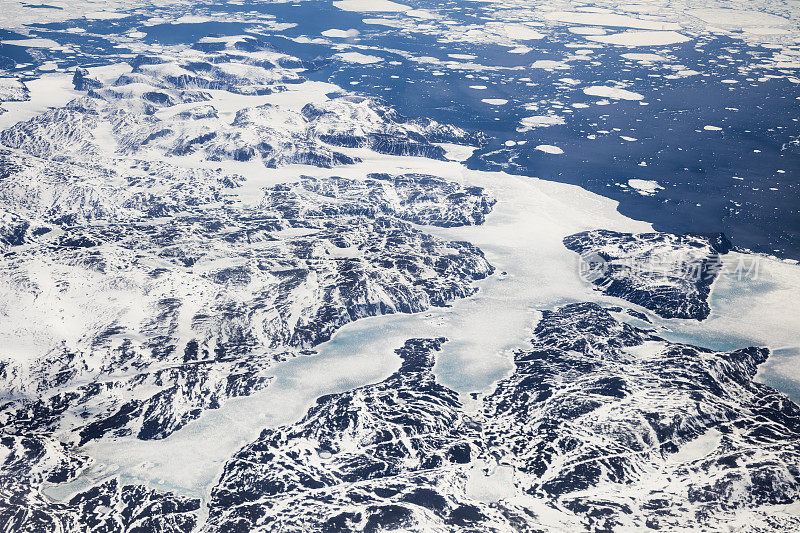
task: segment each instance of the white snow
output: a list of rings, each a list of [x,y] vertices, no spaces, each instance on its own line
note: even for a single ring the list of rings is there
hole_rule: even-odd
[[[4,129],[18,122],[30,119],[51,107],[61,107],[80,94],[74,90],[72,83],[72,74],[60,73],[44,74],[38,79],[27,81],[26,85],[31,93],[29,101],[9,102],[4,102],[3,107],[8,111],[0,115],[0,129]]]
[[[406,338],[437,336],[449,338],[437,358],[435,370],[438,381],[460,392],[481,391],[509,372],[512,350],[528,345],[531,327],[537,320],[537,311],[568,301],[596,301],[611,305],[619,302],[594,290],[579,279],[576,256],[562,245],[563,236],[598,227],[627,232],[653,231],[649,224],[625,218],[616,211],[617,203],[574,186],[523,176],[471,170],[458,163],[415,158],[377,155],[367,150],[351,150],[365,161],[356,165],[328,170],[314,167],[265,169],[248,176],[254,188],[283,180],[294,180],[299,173],[320,177],[334,175],[358,179],[377,171],[424,172],[469,185],[484,187],[499,201],[483,225],[455,228],[424,228],[440,238],[470,241],[483,250],[488,260],[506,276],[493,276],[477,283],[481,291],[471,298],[454,302],[452,306],[412,315],[390,315],[357,321],[340,329],[328,343],[318,346],[319,355],[294,359],[276,368],[271,386],[258,394],[225,402],[220,409],[207,411],[177,432],[160,441],[142,441],[132,437],[96,441],[85,447],[85,452],[101,463],[118,465],[121,473],[150,482],[160,482],[203,497],[229,456],[267,427],[297,420],[318,396],[381,380],[396,369],[399,362],[394,351]],[[696,335],[698,344],[725,339],[733,331],[746,331],[755,346],[770,341],[794,346],[799,320],[795,311],[796,287],[800,285],[800,267],[766,259],[762,264],[763,288],[727,277],[717,281],[712,292],[712,315],[703,323],[669,322],[671,332]],[[726,264],[755,256],[732,253],[723,257]],[[785,359],[787,373],[797,368],[791,360]]]
[[[482,99],[481,101],[490,105],[503,105],[509,102],[505,99]]]
[[[513,480],[514,469],[510,466],[496,465],[489,465],[485,462],[480,460],[471,466],[466,483],[465,492],[468,497],[484,503],[493,503],[503,499],[512,498],[517,494]]]
[[[295,179],[298,174],[362,177],[373,171],[415,171],[435,174],[467,184],[484,186],[500,200],[483,227],[425,229],[444,238],[468,240],[479,246],[499,271],[508,271],[508,276],[494,276],[479,283],[481,291],[474,297],[426,313],[378,317],[353,323],[340,330],[329,343],[320,346],[317,357],[296,359],[276,368],[274,384],[260,394],[227,402],[220,409],[209,412],[163,441],[140,441],[132,437],[98,441],[85,448],[96,460],[116,465],[131,476],[166,483],[203,494],[231,453],[253,438],[265,426],[296,420],[317,396],[383,379],[398,366],[394,351],[407,337],[441,335],[454,339],[442,350],[436,370],[439,380],[461,391],[481,390],[508,371],[510,350],[526,345],[536,314],[530,309],[545,308],[567,300],[615,302],[579,282],[574,255],[564,248],[561,239],[568,234],[596,227],[625,231],[651,231],[650,225],[625,218],[616,211],[616,203],[573,186],[522,176],[468,170],[458,163],[385,156],[354,150],[365,163],[333,170],[310,167],[269,169],[256,165],[247,171],[249,191],[282,180]],[[712,316],[701,324],[670,323],[674,331],[688,331],[715,342],[734,332],[745,331],[754,344],[773,342],[788,346],[797,345],[796,287],[800,286],[800,267],[763,257],[760,285],[728,278],[719,279],[712,294]],[[71,89],[71,75],[58,75],[29,83],[32,101],[5,105],[10,112],[0,116],[0,128],[29,117],[51,105],[61,105],[76,95]],[[256,101],[299,107],[310,98],[303,89],[316,88],[311,97],[319,98],[336,87],[303,84],[286,92],[247,100],[239,95],[222,96],[215,91],[213,104],[228,113]],[[492,500],[511,482],[503,467],[497,467],[489,482],[472,482]],[[562,117],[548,115],[522,118],[523,129],[565,123]],[[776,359],[772,370],[796,381],[797,358]],[[628,185],[642,194],[655,194],[662,187],[653,180],[629,180]],[[714,435],[683,445],[688,457],[699,457]],[[365,12],[372,5],[397,4],[372,0],[347,0],[335,4],[360,5]],[[474,148],[450,146],[447,155],[457,162]],[[726,264],[756,256],[734,253],[724,256]],[[230,169],[246,169],[246,163],[226,162]],[[642,98],[638,93],[606,87],[600,89],[617,90]],[[675,32],[625,32],[664,34]],[[382,61],[375,56],[351,53]],[[73,322],[64,327],[79,329]]]
[[[678,452],[669,456],[667,461],[674,463],[687,463],[699,460],[706,456],[718,446],[722,437],[722,433],[715,429],[711,428],[701,435],[694,439],[681,445]]]
[[[328,170],[315,167],[264,169],[250,176],[254,188],[282,180],[294,180],[299,173],[319,177],[333,175],[356,178],[391,169],[432,174],[466,184],[486,187],[499,201],[484,225],[458,228],[425,228],[426,232],[448,240],[468,240],[481,248],[498,271],[508,271],[507,277],[492,276],[477,283],[481,290],[471,298],[455,301],[451,306],[411,315],[389,315],[357,321],[340,328],[331,341],[318,346],[318,356],[296,358],[276,367],[271,385],[255,395],[226,401],[219,409],[205,411],[199,418],[161,441],[143,441],[132,437],[96,441],[86,446],[84,451],[101,463],[119,465],[121,471],[143,481],[163,483],[202,496],[215,480],[227,458],[244,444],[253,440],[263,428],[297,420],[319,396],[382,380],[395,370],[399,362],[394,350],[411,337],[443,336],[451,339],[437,356],[436,379],[460,392],[482,390],[508,373],[513,350],[528,343],[537,308],[545,308],[568,299],[610,301],[583,283],[578,276],[574,255],[562,246],[562,237],[596,225],[621,231],[649,231],[650,225],[626,219],[616,212],[616,203],[571,185],[500,173],[468,170],[459,163],[420,158],[377,155],[367,150],[351,150],[365,161],[360,164]]]
[[[26,99],[26,86],[22,81],[14,77],[0,77],[0,100],[5,101],[21,101]]]

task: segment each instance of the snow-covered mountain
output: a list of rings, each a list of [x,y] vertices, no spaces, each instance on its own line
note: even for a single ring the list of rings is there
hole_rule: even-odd
[[[191,156],[210,161],[233,160],[238,161],[261,160],[266,167],[300,164],[329,167],[354,163],[357,159],[335,148],[369,148],[380,153],[444,159],[444,149],[434,143],[448,142],[479,145],[484,141],[484,136],[426,119],[408,119],[379,101],[362,97],[343,95],[294,109],[269,103],[239,108],[231,119],[220,114],[214,103],[220,92],[242,95],[261,95],[284,91],[287,83],[301,82],[296,70],[278,66],[278,57],[262,58],[260,54],[207,54],[196,51],[174,58],[138,57],[131,62],[133,69],[106,85],[77,70],[73,82],[77,89],[87,91],[87,97],[76,99],[64,108],[52,110],[0,132],[1,144],[36,156],[61,160],[67,156],[82,159],[123,155],[160,159],[173,156]]]

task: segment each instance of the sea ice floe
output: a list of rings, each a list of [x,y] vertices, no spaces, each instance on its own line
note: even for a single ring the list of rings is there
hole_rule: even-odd
[[[358,52],[344,52],[336,55],[336,57],[346,62],[360,64],[369,64],[378,62],[383,61],[383,58],[376,56],[369,55]]]
[[[546,145],[542,144],[544,145],[539,145],[535,147],[536,150],[541,151],[545,153],[556,155],[563,154],[564,150],[556,146],[550,145]]]
[[[621,55],[623,58],[627,59],[646,63],[667,61],[667,59],[661,55],[649,53],[626,53]]]
[[[538,60],[531,64],[531,68],[546,69],[564,69],[569,68],[569,65],[561,61],[549,60]]]
[[[722,8],[710,8],[708,9],[697,9],[689,10],[689,14],[700,19],[709,24],[725,28],[733,27],[736,28],[742,28],[748,31],[752,27],[784,26],[790,24],[790,21],[780,16],[758,11],[742,10]]]
[[[420,9],[415,9],[411,10],[405,12],[406,15],[422,19],[437,19],[442,18],[436,14],[426,10]]]
[[[351,28],[347,30],[335,29],[329,29],[321,32],[321,36],[322,35],[326,37],[337,38],[353,38],[359,36],[359,31]]]
[[[595,96],[603,98],[608,98],[620,100],[641,100],[644,98],[641,94],[615,87],[599,86],[591,86],[583,89],[584,94],[591,96]]]
[[[521,119],[520,123],[521,125],[516,130],[520,132],[528,131],[533,128],[542,127],[546,127],[565,124],[565,121],[563,117],[555,115],[539,115],[535,116],[525,117]]]
[[[174,23],[179,24],[200,24],[210,22],[214,20],[205,16],[183,15],[175,20]]]
[[[568,28],[571,33],[579,35],[602,35],[606,34],[606,30],[602,28],[594,27],[589,27],[577,26]]]
[[[0,45],[19,46],[29,48],[61,48],[60,44],[53,40],[44,38],[30,38],[28,39],[18,39],[4,40],[0,41]]]
[[[657,181],[640,179],[629,179],[627,185],[643,196],[654,196],[658,191],[664,189]]]
[[[655,20],[648,20],[637,18],[631,16],[608,13],[586,12],[570,12],[559,11],[547,13],[543,16],[548,20],[560,22],[582,24],[594,26],[600,26],[619,27],[646,30],[677,30],[682,29],[680,25],[675,23],[663,22]]]
[[[586,36],[587,39],[597,42],[630,47],[645,46],[661,46],[680,43],[690,41],[690,38],[674,31],[627,31],[609,35]]]
[[[368,12],[403,12],[410,11],[411,7],[388,0],[340,0],[333,2],[333,6],[345,11]]]
[[[516,24],[502,23],[496,24],[490,23],[486,25],[496,32],[505,35],[512,40],[536,40],[544,38],[545,35],[529,26],[524,24]]]

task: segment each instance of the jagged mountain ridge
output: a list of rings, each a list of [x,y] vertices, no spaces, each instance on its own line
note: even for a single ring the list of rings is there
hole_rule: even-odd
[[[200,501],[154,490],[113,477],[58,503],[43,494],[46,484],[70,482],[91,463],[78,447],[96,439],[130,436],[149,440],[162,439],[231,397],[250,395],[269,385],[271,367],[326,340],[342,324],[376,314],[419,311],[474,294],[472,283],[494,271],[477,248],[465,242],[444,242],[405,222],[446,226],[481,223],[495,201],[479,189],[462,187],[431,176],[381,176],[362,181],[334,179],[317,181],[318,191],[337,189],[347,200],[315,193],[298,196],[299,212],[290,214],[280,205],[281,185],[268,190],[254,208],[243,208],[234,194],[245,179],[235,174],[170,164],[169,157],[186,156],[210,160],[259,158],[267,167],[300,163],[323,167],[357,162],[331,144],[443,159],[444,150],[432,143],[482,138],[429,120],[409,120],[377,101],[346,96],[297,110],[265,103],[239,109],[231,117],[213,106],[224,93],[266,97],[301,81],[300,66],[285,55],[249,46],[218,51],[213,47],[134,58],[131,71],[108,82],[77,68],[72,84],[86,95],[0,132],[0,243],[4,261],[1,315],[15,318],[2,333],[5,345],[0,363],[2,439],[1,527],[17,530],[144,530],[189,531],[195,527]],[[375,192],[369,200],[358,197],[365,187]]]

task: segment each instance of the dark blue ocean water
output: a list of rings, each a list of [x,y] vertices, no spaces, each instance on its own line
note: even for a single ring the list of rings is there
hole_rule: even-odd
[[[633,50],[609,46],[595,49],[589,61],[571,61],[568,70],[547,71],[529,67],[539,59],[560,60],[576,50],[569,46],[586,41],[566,31],[548,32],[545,39],[525,42],[532,50],[525,54],[508,54],[508,48],[494,44],[443,43],[439,36],[420,33],[402,34],[385,27],[361,22],[372,15],[340,11],[327,2],[305,2],[298,4],[223,4],[213,9],[232,12],[256,11],[274,15],[277,21],[298,23],[296,28],[257,37],[262,43],[305,60],[329,58],[339,51],[329,45],[298,43],[291,39],[301,36],[318,37],[325,29],[356,29],[361,33],[350,50],[384,58],[382,62],[359,66],[335,60],[308,76],[331,81],[351,91],[382,98],[406,115],[426,117],[487,133],[491,141],[466,163],[472,168],[498,170],[576,184],[620,202],[619,210],[627,216],[652,222],[658,230],[674,232],[726,232],[737,247],[800,260],[800,129],[800,85],[785,78],[757,81],[766,71],[750,68],[772,51],[727,38],[693,41],[677,45]],[[148,33],[144,40],[166,44],[193,43],[207,35],[243,34],[252,24],[237,23],[165,24],[141,28],[141,16],[111,21],[72,21],[59,25],[43,25],[38,35],[81,48],[82,54],[57,58],[65,64],[98,64],[124,52],[101,37],[136,27]],[[634,101],[614,101],[608,105],[594,105],[598,98],[583,95],[581,88],[591,85],[608,85],[610,81],[624,82],[629,90],[642,94],[647,105]],[[670,65],[680,64],[703,74],[670,80],[663,76],[672,72],[658,65],[644,65],[620,56],[630,51],[668,54]],[[448,60],[451,53],[476,55],[472,62],[490,67],[480,73],[412,62],[396,52]],[[458,7],[447,17],[465,23],[482,23],[483,4],[471,2],[432,3],[417,1],[405,3],[423,7]],[[520,118],[551,112],[565,118],[565,124],[518,133]],[[664,188],[653,196],[644,196],[619,185],[633,179],[655,180]],[[36,60],[19,47],[2,46],[0,60],[22,63]],[[533,148],[539,144],[555,145],[565,150],[563,155],[546,154]],[[62,30],[76,24],[96,36],[69,35]],[[489,98],[509,100],[505,105],[493,106],[480,101]],[[706,124],[721,127],[722,131],[705,131]],[[570,107],[574,103],[590,105],[584,109]],[[473,85],[487,85],[487,90],[471,89]],[[523,108],[533,102],[539,110]],[[505,146],[510,140],[524,145]],[[564,79],[579,80],[574,86]]]

